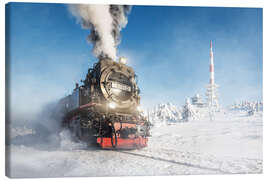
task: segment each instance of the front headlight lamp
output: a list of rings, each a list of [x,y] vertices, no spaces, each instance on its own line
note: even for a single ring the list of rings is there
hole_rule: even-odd
[[[124,57],[120,57],[119,62],[122,64],[127,64],[127,59]]]
[[[111,101],[108,105],[109,108],[114,109],[116,108],[116,104],[112,102]]]
[[[142,110],[141,106],[137,106],[137,111],[142,112]]]

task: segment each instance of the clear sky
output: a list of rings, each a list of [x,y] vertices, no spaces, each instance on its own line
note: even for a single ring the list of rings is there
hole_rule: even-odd
[[[188,7],[138,6],[133,6],[126,28],[121,31],[122,39],[118,49],[118,56],[125,56],[129,59],[128,64],[134,68],[139,78],[139,86],[141,90],[142,106],[147,107],[161,103],[170,102],[177,105],[183,105],[186,97],[190,97],[198,93],[205,98],[206,87],[209,82],[209,52],[210,40],[214,41],[213,45],[215,68],[215,80],[219,87],[220,102],[223,106],[242,100],[262,100],[262,8],[222,8]],[[91,52],[92,46],[86,40],[89,31],[81,28],[64,4],[34,4],[12,3],[9,10],[9,24],[10,54],[11,102],[12,106],[20,106],[22,111],[29,110],[29,106],[38,109],[40,105],[62,97],[70,93],[79,79],[84,79],[88,68],[97,61]]]

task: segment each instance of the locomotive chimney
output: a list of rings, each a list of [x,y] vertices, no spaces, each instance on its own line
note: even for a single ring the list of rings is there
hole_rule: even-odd
[[[107,56],[99,56],[98,58],[100,62],[104,60],[108,60],[115,61],[113,59]]]

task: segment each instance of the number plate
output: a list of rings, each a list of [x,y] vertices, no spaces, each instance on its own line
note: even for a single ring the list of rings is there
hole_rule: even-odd
[[[112,88],[119,89],[125,91],[131,92],[131,87],[127,85],[116,82],[112,82]]]

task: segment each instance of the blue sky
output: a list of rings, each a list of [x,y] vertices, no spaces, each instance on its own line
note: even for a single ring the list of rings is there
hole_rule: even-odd
[[[139,78],[139,86],[141,90],[142,106],[147,107],[160,103],[170,102],[177,105],[183,105],[186,97],[190,97],[198,93],[204,97],[209,79],[209,42],[213,40],[213,46],[215,66],[215,79],[219,87],[220,100],[221,104],[226,105],[242,100],[262,100],[262,9],[254,8],[223,8],[189,7],[133,6],[126,28],[121,31],[122,41],[118,48],[118,56],[125,56],[129,59],[128,64],[134,68]],[[85,40],[90,31],[81,28],[64,4],[34,4],[12,3],[9,10],[10,54],[11,102],[12,106],[20,106],[22,111],[28,110],[30,106],[22,106],[26,101],[35,109],[46,103],[64,96],[71,92],[76,82],[85,77],[87,70],[97,60],[91,53],[92,46]]]

